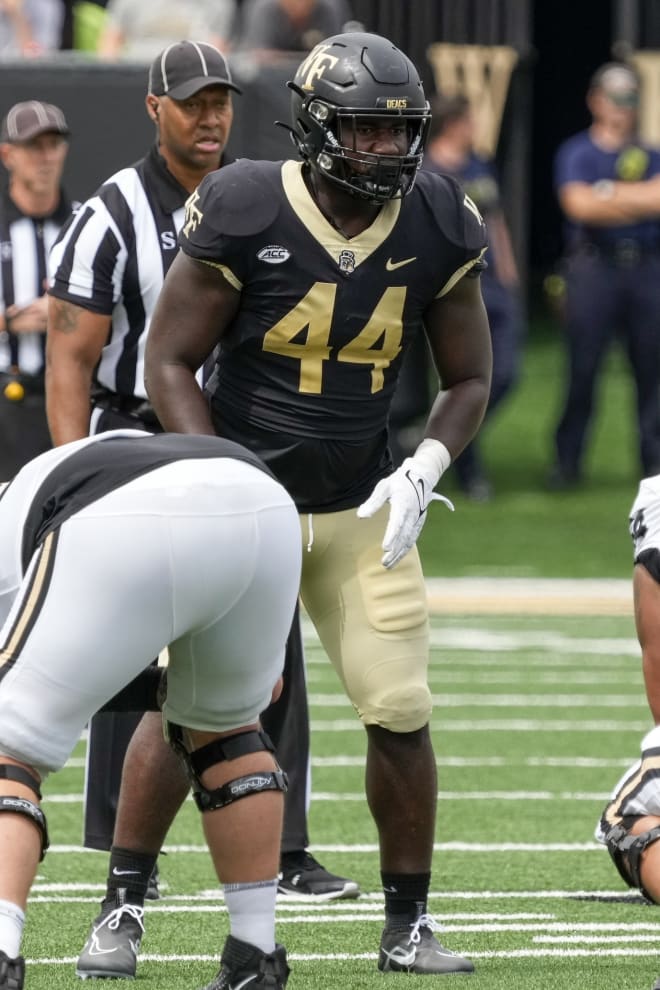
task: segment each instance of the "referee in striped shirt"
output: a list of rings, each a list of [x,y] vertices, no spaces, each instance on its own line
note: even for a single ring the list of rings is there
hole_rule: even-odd
[[[60,183],[69,145],[69,129],[62,109],[35,99],[13,105],[4,119],[0,135],[0,157],[7,173],[7,181],[0,195],[0,481],[10,480],[26,462],[51,447],[45,408],[44,387],[44,360],[47,305],[47,256],[62,226],[71,215],[72,207]]]
[[[169,46],[154,60],[149,75],[146,110],[156,128],[156,142],[141,161],[116,173],[83,205],[66,228],[51,253],[46,386],[48,419],[54,443],[59,444],[101,431],[129,426],[159,431],[143,382],[144,349],[149,322],[165,275],[177,252],[177,236],[183,222],[185,201],[206,174],[228,162],[223,150],[232,124],[232,92],[238,92],[223,55],[210,44],[185,41]],[[91,725],[86,782],[85,846],[111,850],[107,894],[93,931],[121,897],[141,903],[165,835],[187,793],[189,785],[172,751],[164,744],[159,713],[106,712],[96,716]],[[356,885],[325,872],[305,851],[308,844],[306,813],[309,731],[300,628],[295,622],[285,668],[285,689],[279,701],[265,714],[264,725],[276,745],[280,761],[289,776],[282,851],[316,877],[319,889],[308,892],[339,896],[358,891]],[[134,976],[135,953],[121,926],[99,930],[114,941],[107,951],[108,976]],[[98,955],[92,960],[84,950],[78,962],[79,976],[97,975]],[[117,809],[118,784],[124,762],[124,785]]]

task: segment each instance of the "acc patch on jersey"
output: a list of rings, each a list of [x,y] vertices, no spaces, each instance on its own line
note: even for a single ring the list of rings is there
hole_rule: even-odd
[[[279,264],[284,262],[291,257],[290,251],[281,245],[269,245],[258,251],[257,256],[258,260],[273,264]]]

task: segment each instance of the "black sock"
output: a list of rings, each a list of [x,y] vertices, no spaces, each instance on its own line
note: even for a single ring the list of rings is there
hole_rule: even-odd
[[[413,874],[405,874],[380,872],[385,899],[386,927],[401,927],[414,924],[419,917],[426,912],[427,900],[431,874],[427,873]]]
[[[103,903],[114,902],[118,888],[125,890],[127,902],[142,905],[144,901],[149,879],[157,859],[157,855],[145,854],[120,847],[112,846],[110,856],[106,896]]]
[[[280,858],[280,869],[282,870],[286,869],[290,870],[304,867],[306,860],[306,849],[301,850],[282,852]]]

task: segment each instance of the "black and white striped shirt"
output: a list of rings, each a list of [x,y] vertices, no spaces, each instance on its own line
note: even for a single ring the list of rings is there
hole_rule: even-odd
[[[168,170],[157,149],[154,145],[149,153],[136,164],[121,170],[107,180],[93,196],[84,203],[63,231],[50,256],[50,291],[53,296],[112,318],[111,330],[95,373],[95,381],[104,388],[123,397],[147,398],[144,383],[144,352],[148,327],[165,275],[176,255],[178,233],[183,223],[188,193]]]
[[[62,191],[56,211],[46,216],[41,217],[24,215],[11,198],[6,188],[0,198],[0,312],[4,313],[13,304],[23,308],[44,295],[47,275],[47,257],[62,227],[71,215],[72,205]],[[40,330],[18,334],[0,333],[0,371],[6,371],[17,365],[23,374],[36,375],[43,373],[44,361],[44,334]]]

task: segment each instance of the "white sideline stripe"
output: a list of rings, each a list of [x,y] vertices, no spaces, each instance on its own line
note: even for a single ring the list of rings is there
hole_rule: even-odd
[[[569,943],[573,944],[578,943],[595,944],[624,942],[626,943],[653,942],[657,944],[658,938],[658,933],[651,935],[608,935],[601,938],[597,936],[564,935],[560,936],[536,936],[531,940],[535,943],[545,943],[549,944],[558,943],[564,944]]]
[[[522,766],[535,767],[604,768],[628,767],[631,762],[630,758],[598,758],[576,756],[572,757],[531,757],[516,759],[496,756],[490,757],[436,757],[436,764],[440,767],[518,767]],[[334,756],[330,757],[312,757],[311,766],[328,768],[339,767],[352,767],[361,768],[366,765],[366,758],[362,756]]]
[[[568,852],[605,851],[605,846],[595,841],[576,843],[469,843],[457,842],[435,843],[433,849],[438,852],[497,853],[502,852]],[[358,844],[352,845],[314,844],[309,850],[315,853],[331,853],[354,854],[379,853],[378,844]],[[49,847],[49,853],[64,854],[96,853],[107,857],[107,853],[88,849],[79,845],[55,844]],[[165,845],[163,848],[166,853],[208,854],[207,845]],[[78,884],[64,886],[58,885],[55,889],[100,889],[95,885]],[[35,885],[34,890],[52,889]],[[538,896],[532,892],[529,896]]]
[[[647,732],[651,726],[649,720],[581,720],[523,719],[493,719],[441,721],[433,718],[430,730],[438,732],[492,732],[496,731],[547,732],[602,732],[610,735],[616,732],[630,732],[638,734]],[[346,719],[330,720],[311,719],[311,729],[316,732],[332,732],[363,731],[363,727],[357,718],[353,720]]]
[[[510,630],[480,629],[459,627],[443,628],[433,627],[430,634],[432,645],[436,647],[477,651],[487,650],[510,653],[516,650],[525,650],[534,649],[544,654],[560,652],[573,655],[590,654],[625,655],[640,656],[640,648],[636,639],[615,637],[581,637],[557,632],[553,630]]]
[[[631,684],[630,670],[621,665],[607,671],[600,669],[588,670],[571,670],[564,667],[560,670],[549,671],[541,669],[528,670],[517,664],[514,669],[480,670],[479,683],[481,687],[497,685],[523,685],[530,689],[536,687],[544,690],[553,685],[560,685],[564,689],[573,685],[583,688],[587,686],[620,685],[629,691]],[[428,678],[430,686],[441,685],[445,688],[449,685],[474,685],[475,678],[472,670],[453,670],[444,665],[441,670],[432,657]]]
[[[580,656],[586,663],[588,657],[593,657],[599,665],[617,669],[616,661],[622,657],[640,657],[640,648],[635,638],[587,638],[558,633],[552,630],[509,630],[505,631],[456,627],[442,628],[432,627],[430,633],[430,645],[435,648],[455,651],[504,653],[504,657],[483,657],[488,663],[515,669],[528,664],[527,658],[517,656],[515,652],[533,650],[542,655],[531,659],[531,666],[565,666],[568,661]],[[327,659],[314,630],[304,630],[305,649],[308,653],[307,660],[309,664],[327,664]],[[433,657],[432,667],[457,661]],[[469,658],[461,657],[461,664],[469,663]]]
[[[436,757],[437,767],[477,767],[516,767],[597,768],[616,768],[629,766],[631,761],[629,757],[614,758],[584,757],[578,755],[562,757],[531,757],[516,759],[498,756],[454,757]],[[362,756],[346,756],[338,755],[329,757],[312,757],[311,762],[312,767],[335,768],[353,767],[362,769],[366,764],[366,758]],[[64,769],[84,766],[84,760],[68,762]]]
[[[492,651],[486,644],[474,651],[475,656],[468,653],[460,657],[460,667],[465,668],[478,667],[480,671],[484,668],[492,667],[525,671],[537,668],[544,672],[552,668],[572,672],[577,664],[584,668],[591,668],[598,672],[602,669],[621,671],[621,661],[629,655],[638,660],[640,655],[639,648],[629,654],[620,650],[612,651],[613,655],[608,659],[601,650],[595,650],[584,653],[574,649],[570,652],[555,652],[545,655],[536,656],[523,653],[519,659],[509,651],[505,651],[503,656],[491,655]],[[431,657],[431,671],[447,667],[454,671],[457,665],[457,659],[454,651],[447,651],[447,655],[437,654]],[[437,649],[443,649],[442,644],[432,644]],[[328,660],[318,661],[327,664]]]
[[[649,956],[657,957],[657,948],[631,947],[611,948],[601,947],[593,949],[525,949],[505,951],[493,951],[469,952],[470,959],[492,959],[537,958],[541,959],[560,958],[586,958],[608,956],[612,957]],[[349,954],[345,953],[327,954],[309,954],[289,953],[288,958],[293,963],[312,962],[362,961],[377,960],[377,953]],[[219,959],[218,955],[174,955],[140,954],[140,961],[162,963],[203,962],[218,963]],[[28,966],[43,965],[74,965],[77,961],[77,956],[64,958],[30,958],[25,961]]]
[[[656,941],[660,932],[660,924],[622,923],[596,923],[574,924],[570,922],[553,922],[537,923],[514,920],[509,923],[442,923],[442,934],[467,934],[486,933],[583,932],[595,933],[604,932],[635,932],[646,931],[655,933]],[[380,922],[383,918],[382,909],[377,910],[373,909],[371,914],[350,912],[345,909],[343,913],[331,912],[321,913],[312,915],[303,911],[303,905],[299,905],[299,910],[303,912],[289,917],[278,916],[277,921],[278,925],[301,924],[349,923],[371,921]],[[226,913],[226,907],[219,905],[163,906],[155,905],[148,908],[148,914],[211,914]]]
[[[586,792],[514,791],[450,791],[440,790],[436,798],[441,801],[451,800],[458,801],[491,801],[495,800],[508,801],[573,801],[577,802],[590,801],[604,802],[610,797],[610,792]],[[365,797],[363,792],[324,792],[316,791],[311,794],[312,804],[316,802],[363,802]],[[83,802],[83,794],[55,794],[53,795],[44,795],[43,803],[62,804],[78,804]]]
[[[648,709],[648,702],[639,692],[613,695],[587,695],[581,694],[561,695],[536,693],[508,695],[483,693],[463,694],[436,694],[432,696],[433,704],[445,708],[521,707],[528,708],[538,707],[549,708],[557,707],[562,708],[641,708]],[[309,705],[331,708],[351,707],[346,694],[308,694]]]
[[[461,577],[448,579],[438,578],[426,579],[430,610],[435,613],[468,612],[479,614],[523,612],[530,614],[632,615],[632,585],[629,579],[549,579],[490,577]]]
[[[426,578],[428,606],[432,614],[504,614],[519,613],[541,615],[588,615],[625,616],[633,614],[632,585],[630,579],[548,579],[494,576],[479,577]],[[303,629],[311,625],[305,615]]]
[[[620,889],[613,890],[532,890],[510,891],[429,891],[429,900],[449,900],[466,902],[492,900],[560,900],[586,898],[590,899],[615,897],[624,902],[628,900],[635,903],[640,895]],[[315,905],[289,895],[284,901],[278,899],[277,906],[278,912],[304,909],[307,914],[323,911],[329,912],[343,910],[341,902]],[[371,910],[376,903],[380,908],[384,902],[383,893],[362,893],[359,899],[354,902],[351,909],[356,912]],[[222,900],[222,892],[217,888],[210,891],[203,891],[188,898],[184,895],[173,895],[171,899],[192,900],[196,895],[203,903],[212,900]],[[69,897],[41,897],[37,896],[33,899],[43,902],[64,902],[81,903],[96,902],[97,898]],[[63,884],[61,885],[44,885],[48,888],[57,887],[68,890],[95,889],[96,885]],[[437,917],[441,919],[448,916],[437,910]],[[36,884],[32,889],[35,895],[40,886]],[[148,912],[154,909],[156,905],[147,905]],[[207,852],[206,847],[194,851]],[[513,918],[519,916],[506,914],[505,917]],[[165,851],[179,851],[174,848],[170,848]],[[469,918],[477,917],[471,912]]]

